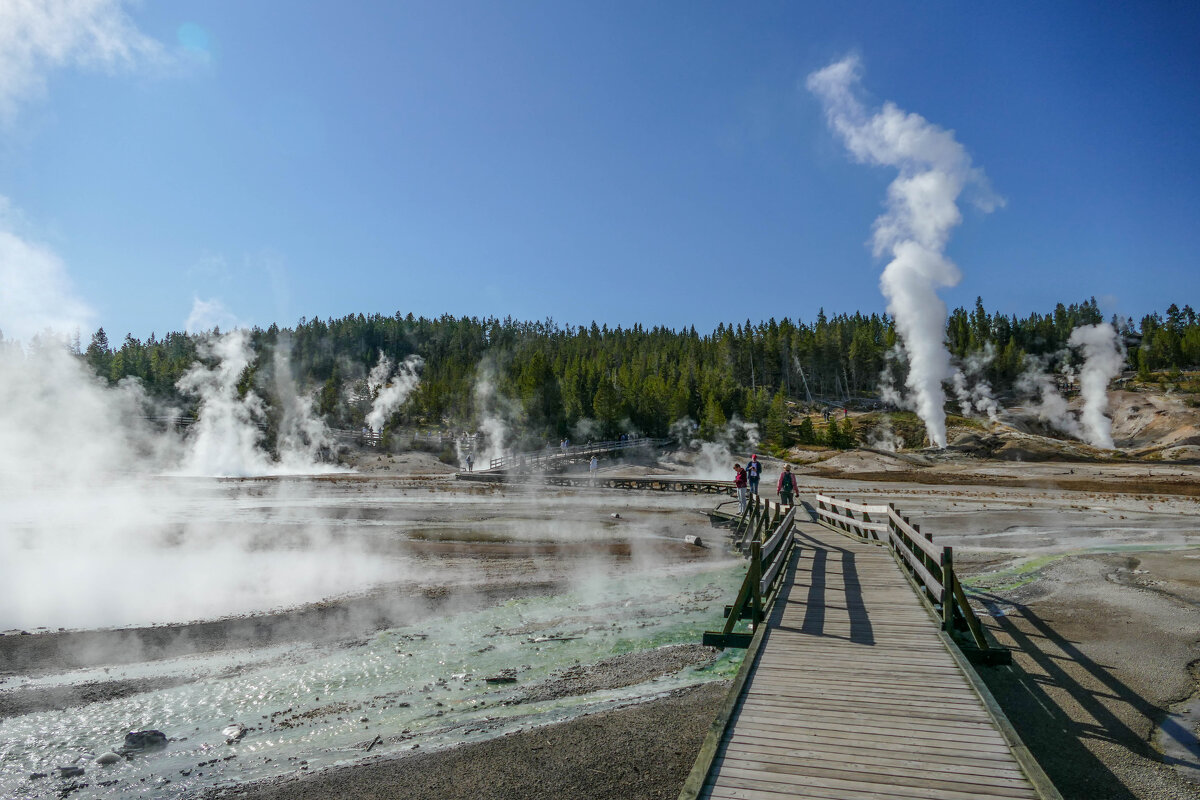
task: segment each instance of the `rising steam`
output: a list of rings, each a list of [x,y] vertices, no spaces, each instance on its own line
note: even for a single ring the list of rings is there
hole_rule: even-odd
[[[416,355],[410,355],[398,366],[393,374],[393,362],[381,352],[376,366],[372,368],[368,378],[368,389],[374,397],[371,411],[366,415],[366,424],[373,430],[382,430],[384,424],[394,411],[400,407],[416,388],[419,382],[418,370],[423,366],[423,359]]]
[[[1054,376],[1048,369],[1049,358],[1041,358],[1026,354],[1023,373],[1018,377],[1016,385],[1018,392],[1030,398],[1029,408],[1037,418],[1062,432],[1079,439],[1083,439],[1083,433],[1078,421],[1070,411],[1068,402],[1059,391]]]
[[[265,421],[265,403],[252,391],[239,392],[238,385],[252,358],[247,331],[238,330],[203,341],[198,349],[200,357],[216,361],[212,366],[198,361],[177,381],[177,388],[199,400],[198,418],[190,433],[190,446],[179,471],[185,475],[235,477],[265,474],[268,466],[267,456],[259,448],[263,432],[259,425]]]
[[[944,341],[947,311],[936,290],[956,285],[961,276],[956,266],[942,255],[950,232],[962,219],[955,201],[968,186],[977,189],[976,203],[987,212],[1002,202],[991,193],[983,172],[972,166],[970,157],[951,132],[942,129],[914,113],[908,113],[889,102],[871,116],[855,96],[861,69],[858,57],[850,56],[808,76],[807,87],[823,101],[828,122],[858,162],[896,167],[900,173],[888,189],[887,212],[876,220],[873,235],[875,256],[892,255],[882,275],[880,284],[907,354],[910,368],[906,384],[912,393],[914,407],[925,424],[932,444],[942,448],[946,443],[943,382],[952,379],[953,369]]]
[[[1116,331],[1111,325],[1099,324],[1079,327],[1073,330],[1067,343],[1072,347],[1081,349],[1084,357],[1084,362],[1079,374],[1080,386],[1084,404],[1081,419],[1085,441],[1097,447],[1112,449],[1114,445],[1111,433],[1112,421],[1106,414],[1108,407],[1107,387],[1110,381],[1119,375],[1124,365],[1125,355]]]
[[[989,341],[982,350],[970,354],[965,358],[961,368],[955,370],[952,380],[953,389],[963,416],[985,415],[992,424],[998,422],[1001,409],[999,402],[994,397],[991,385],[983,375],[986,368],[995,358],[995,345]]]

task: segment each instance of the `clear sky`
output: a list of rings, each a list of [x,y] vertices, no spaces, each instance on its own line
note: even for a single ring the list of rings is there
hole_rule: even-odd
[[[90,330],[104,324],[111,338],[183,329],[199,300],[212,310],[199,323],[294,324],[297,318],[362,312],[508,316],[561,322],[715,327],[717,322],[885,308],[878,281],[883,264],[868,244],[895,169],[856,163],[827,125],[820,101],[804,87],[807,75],[851,53],[861,58],[863,101],[874,109],[887,100],[953,132],[1006,204],[988,215],[966,204],[946,252],[964,273],[962,283],[941,293],[951,306],[975,301],[1019,315],[1096,295],[1105,311],[1137,316],[1175,302],[1200,306],[1200,4],[1193,2],[781,2],[777,3],[385,2],[48,0],[31,4],[0,0],[0,249],[0,329],[12,331],[21,308],[56,303]]]

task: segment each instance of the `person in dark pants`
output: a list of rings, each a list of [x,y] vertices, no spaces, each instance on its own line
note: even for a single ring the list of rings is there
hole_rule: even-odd
[[[780,502],[784,505],[793,505],[793,497],[796,490],[796,481],[791,469],[790,464],[784,466],[784,470],[780,475],[777,485],[777,490],[780,496]]]
[[[739,514],[744,514],[747,506],[747,486],[748,484],[746,472],[740,464],[735,463],[734,467],[735,471],[734,484],[739,504]]]
[[[757,496],[759,483],[761,475],[761,466],[757,459],[757,455],[752,455],[750,461],[746,467],[748,486],[750,494]]]

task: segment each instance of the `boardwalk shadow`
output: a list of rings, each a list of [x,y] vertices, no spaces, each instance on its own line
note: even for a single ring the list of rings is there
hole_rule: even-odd
[[[1161,711],[1058,633],[1031,608],[991,594],[980,594],[975,596],[992,611],[996,632],[1032,661],[1027,670],[1019,665],[976,668],[1029,749],[1066,800],[1104,798],[1114,800],[1135,800],[1136,796],[1086,747],[1089,740],[1113,743],[1147,759],[1160,760],[1148,742],[1113,710],[1123,704],[1150,720],[1159,720]],[[1068,714],[1062,706],[1068,703],[1077,707],[1074,715]]]
[[[798,558],[789,565],[788,583],[795,588],[797,579],[803,584],[807,581],[807,592],[804,602],[804,617],[798,632],[813,636],[829,636],[868,646],[875,644],[873,629],[863,595],[854,551],[850,548],[816,542],[803,534],[798,534],[798,553],[808,550],[812,555],[807,562],[808,574],[797,574]],[[834,611],[839,619],[845,613],[849,622],[849,637],[825,632],[829,611]],[[831,565],[839,566],[842,589],[830,589]],[[781,613],[785,605],[795,602],[789,597],[786,603],[776,604]]]

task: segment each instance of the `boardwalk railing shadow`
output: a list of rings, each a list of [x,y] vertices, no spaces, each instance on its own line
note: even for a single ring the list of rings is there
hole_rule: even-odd
[[[1113,708],[1122,705],[1157,724],[1163,712],[1114,675],[1110,668],[1089,658],[1077,645],[1059,634],[1031,608],[986,592],[973,595],[993,613],[994,628],[999,637],[1011,640],[1013,647],[1031,661],[1028,670],[1019,665],[984,669],[979,672],[1021,736],[1065,798],[1131,800],[1136,797],[1087,746],[1088,740],[1109,741],[1151,760],[1162,760],[1143,735],[1129,726]],[[1064,691],[1083,713],[1071,715],[1062,709],[1064,698],[1050,695],[1053,690]],[[1192,737],[1186,730],[1171,730],[1169,725],[1164,733],[1178,737]],[[1078,678],[1063,665],[1069,663],[1084,673]]]
[[[810,574],[807,596],[803,603],[805,610],[803,622],[797,632],[814,636],[830,636],[869,646],[874,644],[874,635],[869,613],[863,598],[863,588],[858,575],[855,555],[850,549],[816,542],[806,535],[797,534],[797,546],[803,556],[805,550],[811,551],[812,555],[806,566]],[[826,633],[824,622],[827,608],[847,611],[850,627],[849,637]],[[842,579],[842,597],[830,597],[829,564],[831,557],[840,562]],[[796,567],[791,567],[789,582],[794,581]],[[789,600],[779,605],[798,604],[798,601]]]

